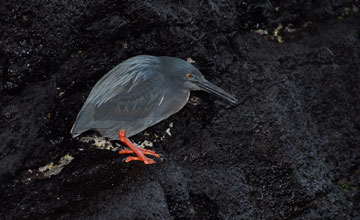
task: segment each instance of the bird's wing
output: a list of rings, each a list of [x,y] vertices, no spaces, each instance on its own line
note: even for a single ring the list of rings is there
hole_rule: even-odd
[[[138,56],[127,60],[121,63],[115,67],[100,79],[96,84],[90,93],[85,103],[92,103],[98,106],[108,101],[117,95],[122,94],[130,93],[134,88],[137,88],[146,81],[156,77],[160,80],[163,76],[159,72],[158,65],[155,64],[159,63],[158,58],[150,56],[142,55],[144,56]]]
[[[164,98],[164,92],[158,84],[160,79],[153,77],[143,81],[139,82],[137,86],[129,92],[125,93],[120,93],[114,96],[107,101],[101,104],[96,106],[96,110],[93,117],[94,122],[96,122],[96,128],[104,128],[111,127],[120,123],[130,122],[134,123],[138,120],[141,120],[152,114],[161,103]],[[142,123],[152,123],[150,122],[142,121]],[[125,127],[122,129],[126,129]]]
[[[89,129],[104,129],[118,125],[121,123],[126,124],[131,124],[128,122],[133,122],[140,119],[145,118],[153,112],[155,108],[159,106],[164,98],[164,91],[161,85],[164,76],[160,73],[158,69],[154,69],[154,65],[147,65],[143,61],[140,65],[135,62],[124,63],[118,65],[98,81],[90,93],[83,107],[79,113],[71,133],[78,134]],[[144,122],[145,123],[152,124],[152,122]],[[124,129],[127,129],[125,125]]]

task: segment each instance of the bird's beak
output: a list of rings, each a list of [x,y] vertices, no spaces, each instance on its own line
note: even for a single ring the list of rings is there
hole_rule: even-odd
[[[201,90],[208,92],[217,96],[225,99],[235,104],[238,103],[238,100],[233,96],[226,92],[222,89],[210,82],[205,79],[204,79],[200,81],[196,84],[200,87]]]

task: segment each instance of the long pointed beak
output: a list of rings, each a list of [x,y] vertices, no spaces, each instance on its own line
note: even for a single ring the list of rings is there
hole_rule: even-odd
[[[235,97],[224,91],[224,90],[210,82],[205,79],[202,80],[197,83],[197,84],[201,89],[202,90],[210,93],[219,97],[227,100],[230,102],[235,104],[239,102],[238,101]]]

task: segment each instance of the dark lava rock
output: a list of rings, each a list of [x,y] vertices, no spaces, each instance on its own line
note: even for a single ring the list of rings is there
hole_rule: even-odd
[[[360,22],[358,1],[343,0],[325,1],[172,1],[14,1],[4,0],[0,6],[0,195],[0,219],[360,219],[360,61]],[[201,100],[188,105],[178,113],[146,131],[149,136],[144,133],[135,136],[134,140],[139,141],[164,135],[170,122],[174,123],[171,136],[165,135],[165,139],[154,143],[154,149],[163,155],[164,160],[150,166],[135,162],[126,164],[116,152],[96,149],[71,137],[69,131],[89,91],[100,77],[121,61],[138,54],[167,55],[193,59],[207,78],[236,95],[242,102],[236,106],[230,106],[215,97],[199,92],[192,93]],[[53,167],[59,167],[57,163],[65,154],[75,158],[59,174],[48,177],[42,171],[53,161]]]

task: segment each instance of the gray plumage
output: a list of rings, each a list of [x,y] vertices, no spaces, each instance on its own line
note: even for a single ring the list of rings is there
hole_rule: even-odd
[[[126,60],[118,65],[102,77],[93,88],[79,113],[73,126],[71,132],[74,137],[88,130],[97,130],[101,135],[110,139],[118,139],[118,131],[124,128],[128,137],[132,136],[157,123],[182,109],[187,102],[190,94],[190,90],[204,90],[224,98],[234,103],[238,102],[234,97],[207,81],[197,69],[189,63],[181,59],[172,57],[159,57],[144,55],[140,55]]]

